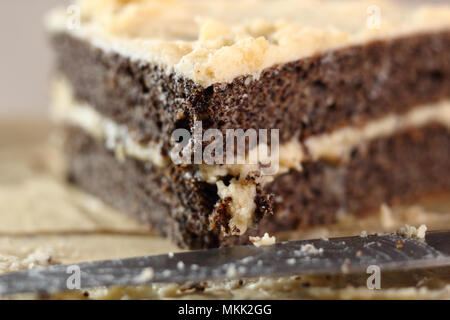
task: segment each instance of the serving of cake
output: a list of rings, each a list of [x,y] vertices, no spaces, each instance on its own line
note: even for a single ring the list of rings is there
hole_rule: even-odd
[[[360,215],[378,210],[381,205],[408,202],[424,196],[450,192],[450,5],[443,3],[411,4],[406,1],[348,1],[292,0],[281,1],[249,0],[232,1],[178,0],[83,0],[70,7],[52,11],[47,18],[47,27],[56,56],[56,72],[52,88],[52,114],[63,130],[67,175],[72,182],[123,212],[133,216],[185,248],[207,248],[250,242],[249,237],[261,237],[320,224],[332,223],[340,211]],[[268,162],[261,158],[255,163],[209,163],[205,162],[177,163],[173,154],[179,144],[172,134],[180,129],[191,134],[187,145],[204,145],[204,135],[210,128],[225,134],[230,130],[277,130],[277,153],[277,170],[267,175],[264,171]],[[274,140],[247,147],[246,159],[256,152],[272,150]],[[195,133],[201,123],[200,139]]]

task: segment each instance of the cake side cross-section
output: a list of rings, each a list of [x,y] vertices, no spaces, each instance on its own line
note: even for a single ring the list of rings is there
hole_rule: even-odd
[[[77,2],[80,24],[69,27],[67,10],[53,10],[47,21],[51,41],[56,53],[56,73],[52,89],[53,117],[62,127],[69,179],[119,209],[140,219],[184,247],[197,248],[248,243],[250,236],[261,236],[335,221],[338,212],[347,211],[358,215],[373,211],[384,203],[398,203],[414,200],[422,196],[450,191],[450,54],[450,6],[445,4],[411,5],[401,1],[348,1],[288,0],[282,6],[275,1],[218,1],[213,4],[202,0],[165,2],[156,0],[122,1],[85,0]],[[266,176],[264,158],[255,163],[173,163],[173,151],[177,144],[172,133],[183,129],[191,138],[190,143],[197,143],[195,133],[200,123],[200,147],[208,146],[203,134],[212,129],[226,137],[228,130],[278,130],[277,171]],[[245,147],[244,160],[274,145],[272,140]]]

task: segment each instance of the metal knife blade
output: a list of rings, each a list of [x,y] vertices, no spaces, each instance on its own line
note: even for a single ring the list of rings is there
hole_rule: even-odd
[[[95,287],[139,285],[154,283],[178,283],[261,277],[274,277],[304,274],[330,274],[364,272],[369,265],[378,265],[382,271],[415,269],[444,266],[450,266],[450,231],[427,232],[425,242],[402,237],[395,234],[360,236],[341,238],[286,242],[264,247],[244,246],[185,252],[169,255],[151,256],[85,263],[74,266],[61,265],[7,274],[0,276],[0,295],[10,295],[24,293],[51,293],[69,291],[68,280],[79,269],[81,290]],[[306,244],[312,244],[317,250],[306,251]]]

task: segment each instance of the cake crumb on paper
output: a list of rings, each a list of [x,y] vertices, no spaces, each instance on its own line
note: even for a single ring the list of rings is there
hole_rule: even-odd
[[[274,236],[269,236],[268,232],[267,234],[266,232],[263,237],[257,237],[259,236],[254,237],[250,236],[249,239],[256,247],[273,245],[274,244],[276,243],[276,237]]]
[[[53,259],[53,250],[48,248],[40,247],[31,252],[27,255],[23,257],[13,256],[12,255],[0,254],[0,273],[13,272],[22,270],[33,269],[39,267],[45,267],[50,265],[54,262]]]
[[[427,226],[423,224],[421,225],[417,228],[413,226],[406,224],[405,226],[401,227],[397,230],[397,234],[404,237],[409,238],[411,238],[424,239],[426,234],[427,228]]]

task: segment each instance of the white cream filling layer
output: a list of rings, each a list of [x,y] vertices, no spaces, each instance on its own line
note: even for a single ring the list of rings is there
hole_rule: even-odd
[[[446,100],[439,103],[419,106],[403,115],[389,115],[377,120],[370,121],[360,128],[348,127],[336,130],[332,133],[319,135],[308,138],[303,145],[296,140],[280,145],[279,154],[279,169],[275,175],[262,175],[260,164],[199,165],[195,177],[206,182],[217,185],[219,198],[223,200],[231,198],[229,209],[232,217],[229,225],[231,230],[238,230],[234,234],[243,235],[251,225],[254,218],[256,189],[257,184],[264,185],[271,182],[278,176],[291,170],[302,170],[301,163],[308,159],[316,160],[323,159],[338,161],[345,161],[350,152],[359,145],[367,143],[375,139],[389,136],[408,128],[421,127],[431,123],[438,123],[450,128],[450,100]],[[94,137],[105,141],[105,145],[108,150],[114,151],[120,161],[128,157],[151,163],[159,167],[164,167],[170,163],[170,159],[161,155],[161,144],[149,144],[143,145],[136,142],[126,126],[120,125],[102,116],[91,106],[77,102],[73,97],[70,87],[64,79],[54,82],[53,93],[53,116],[56,120],[72,124],[81,128]],[[222,179],[228,175],[235,176],[227,186]],[[249,152],[259,152],[258,148],[267,148],[267,145],[261,145]],[[255,179],[250,181],[245,180],[249,176]]]
[[[205,87],[215,83],[228,82],[241,75],[252,75],[257,78],[264,69],[330,50],[355,44],[365,43],[376,39],[396,37],[403,35],[450,28],[450,5],[444,3],[436,4],[409,4],[405,1],[371,0],[324,1],[318,0],[286,0],[280,1],[246,0],[233,1],[221,0],[168,0],[78,0],[75,7],[53,11],[46,20],[49,31],[57,32],[66,31],[75,36],[84,39],[107,52],[116,52],[132,59],[146,61],[163,67],[168,73],[174,72]]]
[[[242,180],[249,176],[256,178],[260,182],[264,181],[266,183],[272,182],[274,177],[280,175],[289,171],[290,169],[301,170],[301,164],[305,158],[302,146],[296,138],[291,141],[280,145],[278,155],[278,169],[274,175],[262,175],[261,164],[262,163],[270,164],[272,160],[267,144],[259,144],[257,147],[250,150],[246,160],[244,160],[247,164],[238,164],[238,160],[235,160],[235,164],[213,165],[208,165],[204,164],[200,165],[196,177],[211,184],[215,183],[222,177],[229,175],[237,177]],[[249,161],[248,158],[258,159],[259,163],[256,164]],[[266,155],[262,157],[262,159],[260,155]]]
[[[309,154],[313,160],[325,159],[334,160],[344,160],[353,149],[359,145],[375,139],[389,136],[408,128],[422,127],[430,123],[438,123],[450,128],[450,101],[446,100],[436,104],[424,105],[417,107],[405,114],[401,115],[392,114],[377,120],[370,121],[360,128],[348,127],[336,130],[329,134],[325,134],[311,137],[305,140],[305,144]]]
[[[165,167],[168,163],[168,159],[161,154],[162,143],[152,143],[142,144],[137,142],[133,137],[126,126],[119,124],[101,115],[91,106],[85,103],[80,103],[75,100],[69,84],[64,79],[59,79],[53,83],[52,94],[52,108],[51,112],[53,119],[57,122],[67,123],[81,128],[86,132],[97,139],[105,141],[105,146],[109,151],[114,151],[118,160],[123,161],[127,157],[154,164],[159,167]]]

